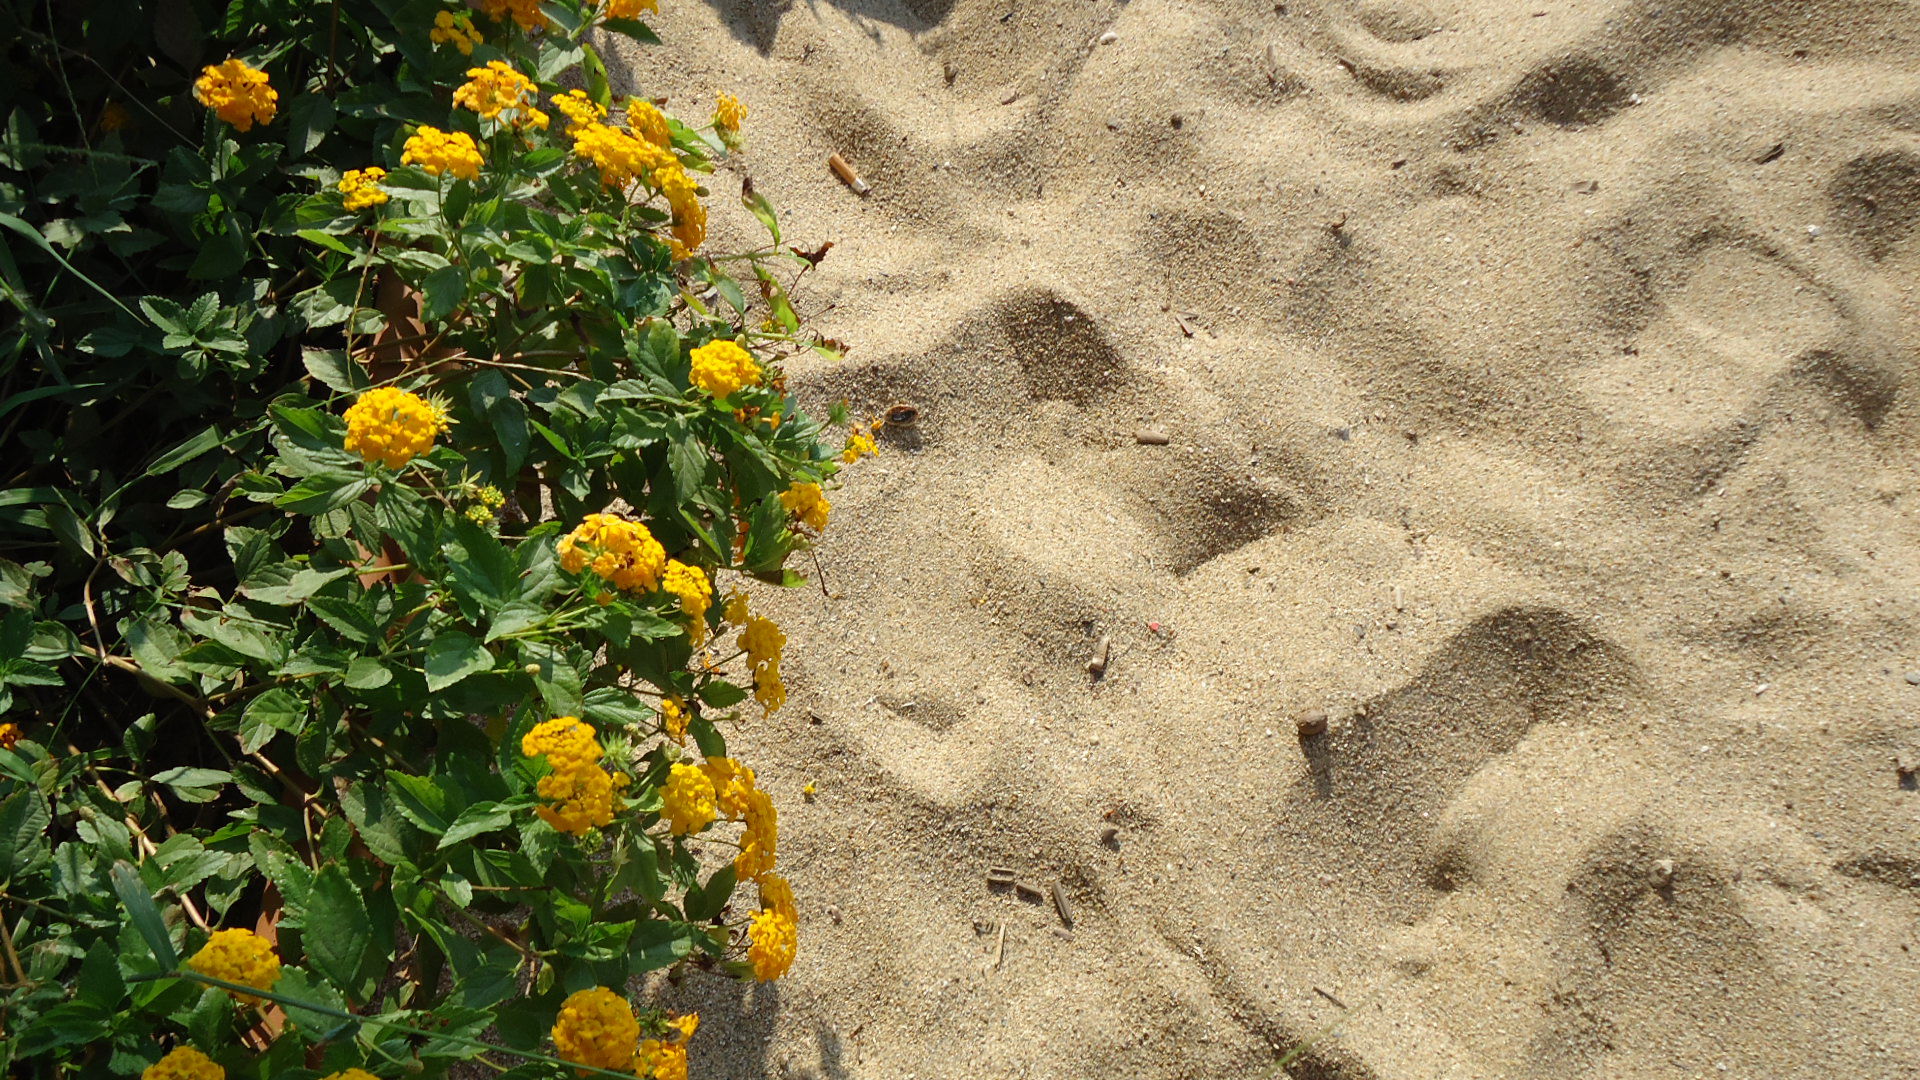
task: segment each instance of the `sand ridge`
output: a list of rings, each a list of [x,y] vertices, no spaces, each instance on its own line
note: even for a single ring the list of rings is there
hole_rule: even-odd
[[[705,1016],[693,1066],[699,1077],[1254,1077],[1316,1035],[1291,1075],[1316,1079],[1912,1076],[1920,1048],[1920,793],[1895,760],[1920,757],[1920,359],[1920,5],[1862,0],[1205,3],[1168,0],[670,0],[658,23],[667,47],[620,51],[611,65],[625,88],[685,103],[730,90],[751,106],[742,169],[781,207],[793,242],[837,244],[797,297],[851,356],[793,367],[804,396],[870,414],[904,400],[922,411],[838,492],[816,586],[773,601],[790,638],[790,705],[736,737],[782,802],[782,862],[802,899],[802,953],[790,980],[746,991],[693,979],[660,992]],[[1076,920],[985,881],[999,866],[1066,892]],[[754,242],[726,172],[712,180],[715,236]],[[859,200],[824,168],[842,152],[875,187]],[[1114,658],[1098,683],[1083,667],[1103,634]],[[1296,718],[1325,709],[1331,731],[1299,738]]]

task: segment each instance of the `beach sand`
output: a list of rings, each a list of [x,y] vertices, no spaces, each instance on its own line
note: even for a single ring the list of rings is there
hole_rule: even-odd
[[[751,246],[763,235],[735,198],[745,175],[782,210],[790,243],[835,245],[795,299],[848,356],[789,365],[802,398],[867,416],[910,402],[921,418],[848,473],[806,589],[755,594],[788,632],[789,705],[731,736],[781,805],[780,865],[800,895],[801,950],[789,979],[745,989],[694,975],[658,1000],[702,1012],[695,1077],[1261,1077],[1305,1042],[1288,1075],[1315,1080],[1427,1078],[1910,1077],[1920,1074],[1920,789],[1920,638],[1920,6],[1897,0],[1178,2],[1171,0],[663,0],[662,46],[614,51],[615,83],[694,117],[722,90],[747,102],[746,151],[712,180],[715,248]],[[863,200],[826,169],[837,151],[873,185]],[[993,868],[1009,868],[1037,897],[988,885]],[[1112,647],[1102,679],[1085,667],[1101,637]]]

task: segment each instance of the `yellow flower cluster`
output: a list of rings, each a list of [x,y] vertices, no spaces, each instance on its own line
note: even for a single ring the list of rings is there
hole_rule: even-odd
[[[632,1064],[640,1033],[639,1024],[626,1000],[605,986],[571,993],[564,1001],[551,1031],[551,1036],[561,1058],[577,1064],[612,1070],[626,1070]]]
[[[399,469],[413,458],[431,449],[436,435],[447,431],[449,426],[445,410],[410,392],[391,387],[379,387],[363,393],[344,415],[348,428],[344,448],[370,462],[381,462],[390,468]]]
[[[858,428],[853,428],[841,455],[842,462],[851,465],[864,456],[877,456],[877,444],[868,432],[862,431]]]
[[[11,751],[18,744],[23,734],[22,729],[16,724],[12,722],[0,723],[0,747]]]
[[[455,90],[454,105],[469,109],[488,119],[498,119],[504,111],[514,110],[513,122],[543,128],[547,126],[548,116],[531,105],[537,97],[537,87],[532,81],[503,61],[496,60],[467,71],[470,80]]]
[[[747,108],[733,95],[722,93],[717,96],[716,107],[712,120],[715,127],[725,132],[738,132],[747,114]]]
[[[671,169],[679,172],[680,167],[671,154],[650,142],[596,120],[579,125],[573,136],[575,154],[593,163],[599,170],[603,185],[610,188],[624,189],[636,181]]]
[[[377,166],[370,166],[366,169],[348,170],[337,184],[338,190],[344,195],[343,208],[351,213],[389,202],[390,195],[378,184],[386,175],[386,170]]]
[[[726,398],[744,387],[758,382],[762,375],[761,369],[750,354],[734,341],[716,340],[691,350],[691,380],[694,386],[709,393],[716,398]]]
[[[675,260],[685,259],[704,242],[707,219],[706,207],[698,200],[698,185],[676,161],[671,168],[663,168],[655,172],[654,181],[668,200],[672,213],[670,245]]]
[[[481,10],[496,22],[504,22],[509,16],[522,30],[531,31],[541,29],[547,25],[547,19],[539,9],[539,0],[478,0]]]
[[[443,10],[436,14],[430,38],[436,44],[452,44],[465,56],[471,56],[475,45],[484,44],[485,38],[474,26],[470,15],[464,11],[458,12]]]
[[[644,13],[658,13],[657,0],[601,0],[606,18],[623,19],[633,19]]]
[[[663,149],[671,149],[671,137],[669,125],[665,114],[652,103],[637,98],[629,97],[626,102],[625,109],[627,127],[636,136]]]
[[[752,668],[755,687],[755,698],[769,714],[778,710],[785,702],[786,694],[780,671],[781,652],[786,641],[785,636],[772,621],[760,616],[747,616],[745,626],[738,639],[738,646],[747,653]]]
[[[759,881],[762,908],[754,913],[748,932],[749,942],[748,959],[758,981],[771,981],[786,973],[793,962],[797,948],[797,910],[790,885],[777,874],[767,873]]]
[[[561,717],[538,724],[523,737],[520,751],[527,757],[545,756],[552,772],[538,780],[536,791],[547,803],[535,808],[537,813],[556,829],[579,837],[592,828],[611,824],[614,806],[612,777],[599,763],[604,754],[592,726],[574,717]]]
[[[708,757],[703,769],[715,789],[715,802],[717,815],[731,821],[741,821],[746,813],[748,796],[756,790],[754,770],[729,757]]]
[[[181,1045],[141,1072],[142,1080],[224,1080],[226,1070],[197,1049]]]
[[[214,931],[208,941],[188,962],[189,967],[206,976],[263,990],[271,990],[280,977],[281,964],[271,944],[259,935],[247,930],[234,928]],[[263,1000],[256,996],[229,990],[229,994],[242,1002],[253,1004]]]
[[[734,860],[737,880],[755,880],[772,871],[777,861],[777,813],[770,796],[764,791],[753,789],[746,793],[744,812],[745,829],[740,842],[741,853]]]
[[[249,131],[256,122],[263,124],[270,123],[276,115],[278,94],[269,84],[267,73],[249,66],[237,58],[230,58],[220,64],[205,67],[195,83],[195,96],[200,103],[213,110],[220,119],[242,132]]]
[[[663,793],[662,813],[669,823],[671,831],[675,836],[701,831],[714,821],[716,814],[716,797],[713,782],[701,768],[682,763],[674,763],[670,770],[668,782]]]
[[[595,513],[586,516],[581,525],[560,540],[557,548],[562,567],[572,574],[588,569],[618,589],[650,593],[658,588],[666,563],[665,551],[644,525],[611,514]]]
[[[704,641],[707,635],[706,614],[712,603],[712,585],[705,572],[699,567],[669,559],[662,579],[661,588],[679,599],[682,612],[689,617],[689,632],[696,646]]]
[[[429,173],[436,175],[449,174],[457,178],[477,180],[483,161],[479,148],[471,136],[463,132],[446,132],[431,126],[423,125],[405,143],[401,164],[416,164]]]
[[[380,1080],[375,1075],[357,1067],[352,1067],[333,1073],[321,1078],[321,1080]]]
[[[664,733],[678,744],[684,745],[690,716],[683,699],[677,696],[670,696],[663,699],[658,709]]]
[[[662,1039],[643,1039],[633,1057],[633,1075],[661,1080],[687,1080],[687,1042],[700,1027],[700,1013],[689,1013],[667,1021],[666,1026],[673,1033]]]
[[[822,532],[827,525],[831,506],[817,483],[796,483],[779,497],[791,514],[809,529],[816,533]]]
[[[550,103],[569,120],[564,132],[570,137],[575,137],[584,127],[606,119],[606,110],[590,98],[583,90],[573,89],[553,97]]]

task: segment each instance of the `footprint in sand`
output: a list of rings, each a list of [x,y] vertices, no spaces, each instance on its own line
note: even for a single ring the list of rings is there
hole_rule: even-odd
[[[1682,280],[1655,284],[1656,300],[1650,320],[1618,354],[1594,360],[1572,375],[1582,396],[1608,420],[1644,429],[1655,436],[1685,436],[1720,427],[1747,413],[1802,354],[1837,343],[1847,334],[1847,323],[1839,307],[1792,267],[1744,246],[1722,243],[1705,248],[1682,272]]]

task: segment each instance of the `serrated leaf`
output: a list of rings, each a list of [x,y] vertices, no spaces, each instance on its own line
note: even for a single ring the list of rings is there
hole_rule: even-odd
[[[428,691],[435,692],[456,684],[470,675],[490,669],[494,661],[492,654],[481,644],[465,633],[453,631],[443,633],[436,637],[428,647],[424,665]]]
[[[601,687],[585,693],[582,706],[583,718],[597,725],[624,728],[638,728],[655,722],[656,712],[629,691],[615,687]]]
[[[361,603],[332,597],[312,597],[307,602],[307,608],[329,627],[353,643],[365,645],[373,641],[383,629]]]
[[[421,292],[423,297],[422,317],[429,322],[437,322],[443,320],[465,302],[468,286],[468,274],[465,266],[451,265],[433,271],[422,281]]]
[[[464,809],[450,826],[437,844],[437,849],[443,849],[451,845],[506,826],[512,822],[512,813],[495,801],[475,804]]]
[[[21,882],[51,862],[52,853],[46,832],[51,820],[45,798],[36,787],[27,787],[16,791],[0,802],[0,882]]]
[[[371,381],[364,366],[348,357],[344,350],[327,350],[307,347],[303,352],[303,361],[308,372],[315,379],[333,390],[344,393],[357,393],[365,390],[371,386]]]
[[[253,753],[269,742],[276,732],[298,732],[305,722],[308,714],[307,704],[288,689],[276,687],[262,693],[249,702],[241,718],[239,734],[242,752]]]
[[[338,864],[329,862],[315,874],[309,893],[306,920],[302,941],[310,965],[316,973],[344,992],[351,994],[356,990],[361,961],[374,941],[366,907],[359,891]]]
[[[331,986],[314,978],[307,972],[296,967],[283,968],[282,976],[274,991],[294,1001],[305,1003],[306,1008],[290,1002],[282,1006],[292,1024],[299,1028],[307,1040],[317,1043],[343,1038],[358,1021],[342,1019],[334,1014],[348,1011],[344,997]]]
[[[387,776],[395,807],[411,822],[437,836],[442,836],[450,825],[451,801],[447,793],[430,778],[389,770]]]
[[[465,617],[477,623],[482,614],[500,609],[519,594],[519,573],[513,556],[498,539],[471,522],[462,519],[455,522],[452,537],[447,540],[442,549],[450,570],[450,585]]]
[[[689,955],[693,946],[695,931],[683,923],[654,919],[639,922],[627,944],[630,975],[640,975],[670,966]]]
[[[114,1010],[126,995],[126,985],[120,973],[116,949],[108,939],[100,938],[88,951],[75,984],[75,999],[105,1010]]]
[[[338,508],[359,498],[373,488],[375,482],[372,478],[347,472],[326,471],[300,478],[296,484],[274,500],[277,506],[302,514],[319,515]]]
[[[384,686],[392,681],[393,673],[376,658],[362,656],[354,658],[349,664],[344,675],[344,684],[351,689],[370,690]]]

